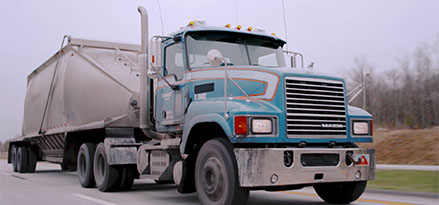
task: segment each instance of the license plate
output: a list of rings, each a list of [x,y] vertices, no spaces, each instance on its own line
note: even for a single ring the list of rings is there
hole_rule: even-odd
[[[360,161],[357,165],[356,163],[356,166],[368,166],[370,163],[370,158],[369,154],[355,154],[355,160],[357,161],[361,160]]]

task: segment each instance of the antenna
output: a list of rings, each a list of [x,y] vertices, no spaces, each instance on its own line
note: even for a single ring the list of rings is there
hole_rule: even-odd
[[[235,0],[235,25],[238,25],[238,0]]]
[[[161,1],[157,0],[158,7],[160,16],[161,27],[162,33],[162,37],[164,34],[164,27],[162,15],[160,4],[160,2]]]
[[[281,0],[282,4],[283,18],[284,23],[285,37],[286,42],[287,40],[286,46],[287,51],[288,49],[288,39],[287,26],[285,14],[284,1],[285,0]]]

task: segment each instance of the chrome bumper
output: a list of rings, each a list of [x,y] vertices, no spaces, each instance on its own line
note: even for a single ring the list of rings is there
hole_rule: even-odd
[[[375,149],[370,149],[348,148],[344,149],[334,148],[237,148],[233,150],[237,161],[240,184],[243,187],[256,187],[279,186],[317,183],[332,182],[361,181],[375,179]],[[339,163],[335,166],[303,166],[301,162],[301,154],[338,154],[339,158]],[[365,154],[369,155],[369,165],[346,165],[346,157],[347,151],[352,151],[354,155]],[[293,156],[294,162],[289,168],[284,165],[284,151],[293,151]]]

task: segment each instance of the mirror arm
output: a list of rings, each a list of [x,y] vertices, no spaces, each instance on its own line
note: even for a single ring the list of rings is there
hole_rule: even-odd
[[[180,89],[181,88],[177,85],[174,85],[170,84],[168,80],[161,74],[159,72],[155,72],[155,75],[156,73],[159,77],[160,78],[164,80],[165,82],[172,90],[176,91]]]

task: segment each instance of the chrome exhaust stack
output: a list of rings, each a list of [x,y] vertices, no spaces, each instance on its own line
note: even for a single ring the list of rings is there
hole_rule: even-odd
[[[140,52],[143,66],[140,70],[140,127],[145,135],[148,137],[159,140],[172,138],[168,135],[163,133],[158,133],[151,130],[151,118],[150,120],[151,115],[150,111],[151,103],[150,92],[154,92],[151,89],[150,79],[147,74],[149,67],[147,58],[148,56],[147,47],[148,49],[148,38],[149,40],[148,31],[148,14],[145,8],[139,5],[138,10],[141,16],[141,50]]]

